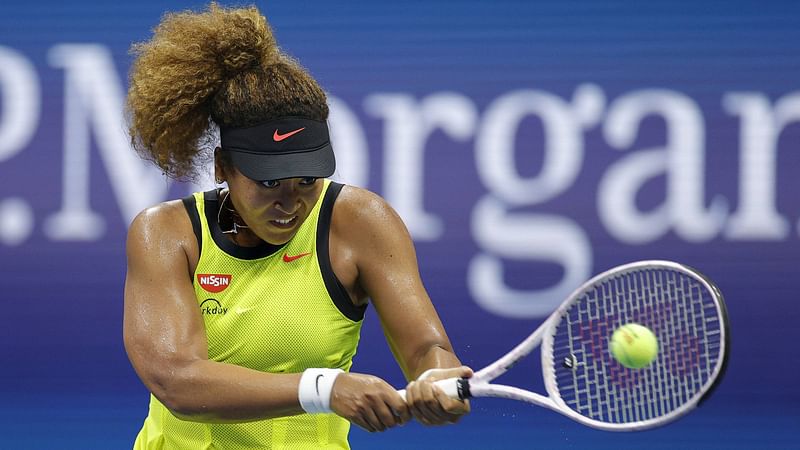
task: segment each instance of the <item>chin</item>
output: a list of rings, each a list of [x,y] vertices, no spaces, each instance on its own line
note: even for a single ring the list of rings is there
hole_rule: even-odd
[[[263,234],[262,240],[274,245],[281,245],[285,244],[291,240],[295,236],[297,231],[298,230],[294,229],[290,230],[272,231]]]

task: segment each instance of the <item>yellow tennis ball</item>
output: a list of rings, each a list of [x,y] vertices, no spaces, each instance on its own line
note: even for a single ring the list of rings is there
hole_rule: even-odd
[[[656,337],[651,330],[637,323],[628,323],[616,329],[611,337],[610,344],[610,351],[613,357],[625,367],[633,369],[639,369],[647,366],[656,358],[658,350],[658,342]]]

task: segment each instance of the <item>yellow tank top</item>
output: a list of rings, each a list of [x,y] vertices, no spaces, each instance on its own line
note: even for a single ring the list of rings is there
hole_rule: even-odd
[[[340,368],[348,372],[357,348],[364,309],[354,306],[332,271],[328,249],[328,238],[333,205],[342,185],[325,180],[324,188],[311,213],[290,242],[280,246],[265,243],[257,247],[239,247],[223,234],[217,221],[219,206],[218,191],[196,193],[184,200],[200,247],[200,256],[193,280],[198,306],[205,322],[209,359],[272,373],[298,373],[310,367]],[[238,424],[209,424],[179,420],[151,394],[149,413],[134,445],[134,450],[179,449],[193,450],[212,449],[232,450],[245,449],[348,449],[349,422],[333,414],[300,415]]]

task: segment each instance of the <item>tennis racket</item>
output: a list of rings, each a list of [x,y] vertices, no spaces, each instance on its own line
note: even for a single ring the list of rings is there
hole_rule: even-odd
[[[499,397],[527,402],[553,410],[590,427],[611,431],[635,431],[661,426],[689,412],[707,398],[720,381],[727,363],[729,335],[726,310],[720,290],[707,278],[692,268],[673,262],[652,260],[631,263],[613,268],[594,277],[578,288],[537,330],[504,356],[476,373],[471,379],[455,378],[435,382],[450,397],[464,399],[474,397]],[[658,340],[659,350],[655,360],[643,369],[627,369],[610,355],[609,342],[614,329],[631,322],[642,324],[652,330]],[[540,345],[546,396],[516,387],[490,383]]]

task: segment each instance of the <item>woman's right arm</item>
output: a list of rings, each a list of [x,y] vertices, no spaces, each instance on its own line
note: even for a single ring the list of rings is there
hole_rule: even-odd
[[[302,413],[297,396],[300,374],[275,375],[208,360],[206,334],[193,289],[188,255],[194,238],[188,218],[180,202],[171,202],[143,211],[132,221],[127,240],[128,265],[125,287],[124,326],[124,343],[131,363],[146,387],[168,408],[179,417],[197,421],[220,422],[254,420]]]
[[[191,254],[196,259],[197,247],[191,224],[181,202],[169,202],[144,211],[134,219],[128,232],[127,247],[128,264],[125,287],[124,326],[124,344],[130,360],[139,377],[154,396],[177,416],[185,420],[205,422],[242,422],[304,413],[298,399],[298,387],[301,374],[271,374],[243,367],[209,360],[204,326],[192,284]],[[365,407],[345,418],[369,430],[376,430],[395,425],[392,418],[380,413],[388,406],[408,418],[407,407],[388,394],[395,392],[387,385],[383,386],[377,378],[355,374],[346,374],[338,377],[333,388],[359,398],[366,398]]]

